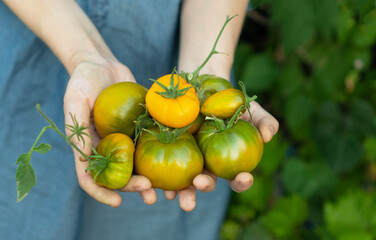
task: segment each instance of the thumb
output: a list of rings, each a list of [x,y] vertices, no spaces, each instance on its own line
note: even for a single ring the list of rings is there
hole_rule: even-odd
[[[91,150],[92,140],[89,129],[90,125],[90,116],[91,110],[89,106],[85,100],[80,97],[72,96],[68,92],[64,98],[64,106],[65,122],[66,126],[65,130],[68,137],[74,133],[72,130],[81,128],[81,134],[73,136],[70,140],[85,154],[90,156],[92,151]],[[77,150],[73,148],[76,160],[77,158],[81,161],[87,161]],[[87,129],[82,129],[83,126]]]

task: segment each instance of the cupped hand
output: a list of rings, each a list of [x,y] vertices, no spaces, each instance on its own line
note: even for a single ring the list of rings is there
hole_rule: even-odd
[[[130,70],[125,66],[113,59],[98,58],[78,64],[72,73],[66,91],[64,98],[64,103],[65,123],[72,125],[73,123],[69,113],[75,116],[78,123],[88,128],[86,131],[92,138],[85,136],[85,145],[75,137],[71,139],[86,155],[90,156],[91,152],[90,143],[95,147],[101,139],[95,129],[93,119],[91,115],[95,101],[99,94],[107,87],[115,83],[125,81],[136,82]],[[109,205],[113,207],[118,207],[121,203],[121,197],[119,193],[113,190],[98,186],[93,180],[89,172],[84,172],[88,165],[84,157],[79,154],[74,148],[75,163],[78,181],[82,189],[99,202]],[[125,187],[117,190],[125,192],[139,192],[146,204],[153,204],[156,200],[156,191],[151,187],[151,183],[146,177],[134,175]],[[65,133],[69,136],[71,133],[68,128]]]
[[[174,199],[178,195],[180,207],[186,211],[191,211],[195,208],[196,204],[196,190],[203,192],[209,192],[215,189],[217,177],[213,174],[204,169],[202,173],[194,178],[193,185],[185,189],[178,191],[165,191],[165,197],[170,200]],[[254,101],[250,103],[251,118],[247,110],[241,118],[249,122],[251,122],[256,126],[260,133],[264,142],[266,143],[270,141],[277,132],[279,128],[279,124],[277,120],[270,114],[261,107],[257,102]],[[237,175],[234,180],[228,180],[229,185],[233,191],[238,192],[243,192],[247,190],[252,186],[253,182],[253,175],[247,172],[242,172]]]

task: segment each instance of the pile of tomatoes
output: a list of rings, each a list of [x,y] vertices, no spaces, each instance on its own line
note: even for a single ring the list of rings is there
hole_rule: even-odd
[[[104,156],[106,160],[100,164],[98,169],[90,169],[90,173],[97,184],[112,189],[117,189],[125,186],[129,180],[132,174],[139,174],[148,178],[151,182],[153,187],[165,190],[181,190],[191,185],[194,177],[201,173],[205,168],[219,177],[233,180],[238,173],[252,171],[260,161],[263,151],[263,141],[257,129],[250,123],[239,118],[248,109],[251,99],[244,92],[234,88],[227,80],[211,75],[202,75],[197,77],[194,82],[185,80],[186,76],[174,72],[156,79],[149,90],[135,83],[125,82],[114,84],[105,89],[96,100],[93,112],[95,127],[102,138],[97,148],[97,154]]]

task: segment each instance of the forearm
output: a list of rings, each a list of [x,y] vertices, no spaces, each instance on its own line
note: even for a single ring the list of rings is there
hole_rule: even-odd
[[[115,59],[103,40],[95,27],[90,20],[74,0],[69,0],[16,0],[3,0],[7,5],[40,39],[46,43],[63,64],[71,75],[77,65],[81,62],[97,56],[103,56],[110,59]]]
[[[220,54],[214,55],[206,65],[200,72],[201,74],[205,73],[212,74],[229,79],[234,57],[235,50],[241,30],[246,11],[248,0],[194,0],[184,0],[182,5],[181,22],[180,42],[179,63],[179,69],[188,72],[193,72],[203,61],[207,57],[222,26],[225,20],[227,15],[232,16],[238,13],[238,17],[234,18],[226,27],[219,41],[216,49],[220,52],[224,52],[227,54]]]

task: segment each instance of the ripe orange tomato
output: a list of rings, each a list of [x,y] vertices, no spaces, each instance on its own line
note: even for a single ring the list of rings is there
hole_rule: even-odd
[[[200,109],[200,104],[194,88],[181,77],[179,77],[179,85],[177,88],[178,80],[178,74],[168,74],[156,80],[161,84],[165,86],[171,94],[168,98],[159,94],[167,91],[155,82],[147,92],[145,100],[148,111],[152,117],[161,123],[169,127],[176,128],[182,128],[192,123],[198,116]],[[192,87],[183,93],[185,94],[176,94],[172,91],[178,91],[188,87]],[[170,86],[171,76],[173,79],[173,86]]]

